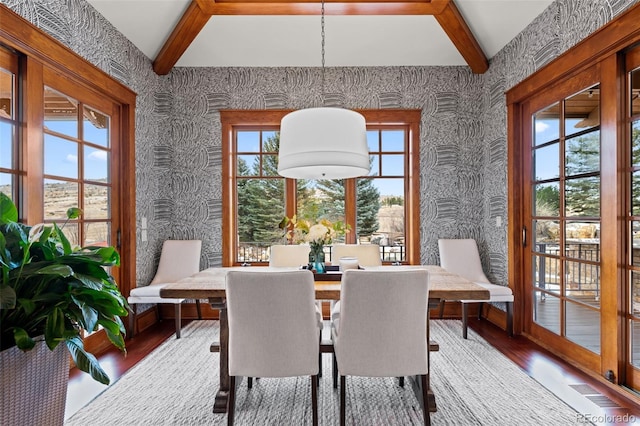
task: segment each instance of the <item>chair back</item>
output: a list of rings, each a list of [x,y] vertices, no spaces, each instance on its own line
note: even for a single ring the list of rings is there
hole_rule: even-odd
[[[474,239],[438,239],[440,261],[440,265],[449,272],[457,274],[473,282],[491,283],[483,272],[481,261],[476,242]]]
[[[155,275],[150,284],[172,283],[184,278],[188,277],[200,271],[201,240],[166,240],[163,244],[159,264]]]
[[[229,375],[234,376],[257,377],[285,377],[318,374],[319,329],[316,317],[314,281],[312,272],[305,270],[295,271],[230,271],[226,277],[226,290],[229,333]]]
[[[309,261],[310,246],[301,244],[299,245],[273,245],[270,247],[269,262],[269,266],[274,267],[299,267],[303,265],[307,265]]]
[[[376,244],[337,244],[332,247],[332,264],[337,265],[341,257],[356,257],[360,266],[367,267],[373,267],[382,265],[380,250],[380,246]]]
[[[426,270],[415,269],[402,271],[384,271],[350,270],[344,271],[341,286],[340,313],[335,348],[340,374],[373,377],[386,377],[424,374],[428,373],[426,330],[427,322],[429,274]]]

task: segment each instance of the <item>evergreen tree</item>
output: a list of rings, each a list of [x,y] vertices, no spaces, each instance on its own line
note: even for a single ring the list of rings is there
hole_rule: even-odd
[[[247,179],[238,179],[238,227],[240,242],[272,243],[279,241],[283,235],[277,226],[284,215],[284,179],[278,177],[273,179],[256,177]],[[249,167],[241,159],[238,164],[239,175],[265,176],[277,176],[277,155],[262,155],[262,166],[259,158]],[[277,152],[280,139],[276,136],[265,141],[264,152]]]
[[[373,179],[363,178],[357,178],[357,228],[358,236],[369,236],[378,231],[379,227],[378,217],[378,213],[381,207],[379,190],[374,185]]]
[[[593,132],[567,141],[566,148],[566,174],[568,178],[565,183],[565,199],[566,209],[568,214],[584,216],[600,216],[600,176],[580,176],[589,173],[599,172],[600,164],[600,134],[598,130]]]

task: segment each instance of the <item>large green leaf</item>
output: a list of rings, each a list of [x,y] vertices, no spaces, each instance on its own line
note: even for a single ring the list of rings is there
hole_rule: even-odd
[[[88,274],[80,273],[76,271],[75,272],[74,276],[86,287],[96,290],[101,290],[103,287],[103,283],[102,279],[96,277]]]
[[[30,350],[35,346],[35,342],[28,334],[24,329],[19,327],[15,327],[13,331],[14,339],[18,348],[25,351]]]
[[[17,209],[11,199],[4,193],[0,193],[0,223],[18,222],[18,214]]]
[[[62,277],[69,277],[73,275],[73,270],[70,266],[62,264],[53,264],[44,267],[38,270],[37,273],[43,275],[58,275]]]
[[[17,298],[16,295],[15,290],[11,287],[7,285],[0,285],[0,309],[12,309],[15,307]]]
[[[103,327],[110,341],[119,349],[124,350],[125,346],[124,338],[122,333],[124,333],[124,329],[121,325],[121,321],[113,322],[115,321],[108,321],[103,319],[97,322]],[[119,317],[114,317],[118,320],[119,320]]]
[[[110,384],[110,379],[104,370],[100,366],[96,358],[91,354],[85,351],[82,340],[78,337],[67,340],[66,343],[68,348],[76,366],[82,371],[89,373],[93,379],[106,385]]]
[[[52,350],[56,347],[63,335],[65,331],[65,321],[64,312],[58,307],[54,307],[52,311],[48,316],[46,320],[45,329],[45,340],[48,347]]]
[[[84,328],[88,331],[94,331],[98,320],[98,311],[93,307],[89,304],[73,296],[72,297],[73,301],[80,309],[82,313]]]
[[[64,255],[68,255],[72,253],[71,245],[65,235],[62,231],[58,226],[58,225],[54,223],[54,228],[57,236],[62,245]]]

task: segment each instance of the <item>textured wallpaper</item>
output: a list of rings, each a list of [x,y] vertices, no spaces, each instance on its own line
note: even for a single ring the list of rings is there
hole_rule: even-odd
[[[557,0],[528,27],[491,59],[489,71],[482,75],[471,74],[467,67],[411,67],[327,68],[325,94],[320,92],[320,70],[316,68],[176,68],[166,77],[153,74],[150,61],[83,0],[0,0],[12,9],[138,93],[136,128],[136,196],[138,223],[146,216],[149,226],[147,242],[137,241],[137,285],[145,285],[155,272],[162,240],[169,238],[199,238],[203,240],[202,267],[221,265],[221,143],[220,109],[293,109],[320,105],[353,108],[416,108],[422,110],[420,179],[421,183],[421,259],[423,263],[438,263],[437,239],[445,237],[472,237],[478,241],[484,266],[490,278],[504,285],[507,281],[506,105],[503,93],[640,0]],[[496,225],[496,217],[501,217],[501,226]]]

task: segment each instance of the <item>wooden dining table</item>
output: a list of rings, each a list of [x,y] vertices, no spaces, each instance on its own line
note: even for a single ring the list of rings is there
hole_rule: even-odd
[[[227,316],[225,283],[227,272],[234,270],[241,270],[259,273],[267,273],[271,271],[280,271],[293,268],[255,267],[238,267],[214,267],[203,270],[191,276],[166,286],[160,290],[160,297],[170,298],[207,299],[213,309],[219,310],[220,331],[219,342],[215,342],[212,346],[219,354],[219,388],[215,396],[213,408],[213,413],[222,413],[227,412],[229,388],[230,384],[228,366],[228,344],[229,334]],[[387,271],[413,269],[426,269],[429,273],[429,300],[425,301],[430,307],[437,306],[440,300],[476,300],[481,301],[489,299],[489,292],[484,288],[458,275],[450,273],[436,265],[403,265],[401,266],[382,266],[368,269],[383,270]],[[317,300],[340,300],[340,278],[323,274],[317,277],[315,284],[315,296]],[[435,399],[431,393],[429,401],[429,411],[436,411]]]

